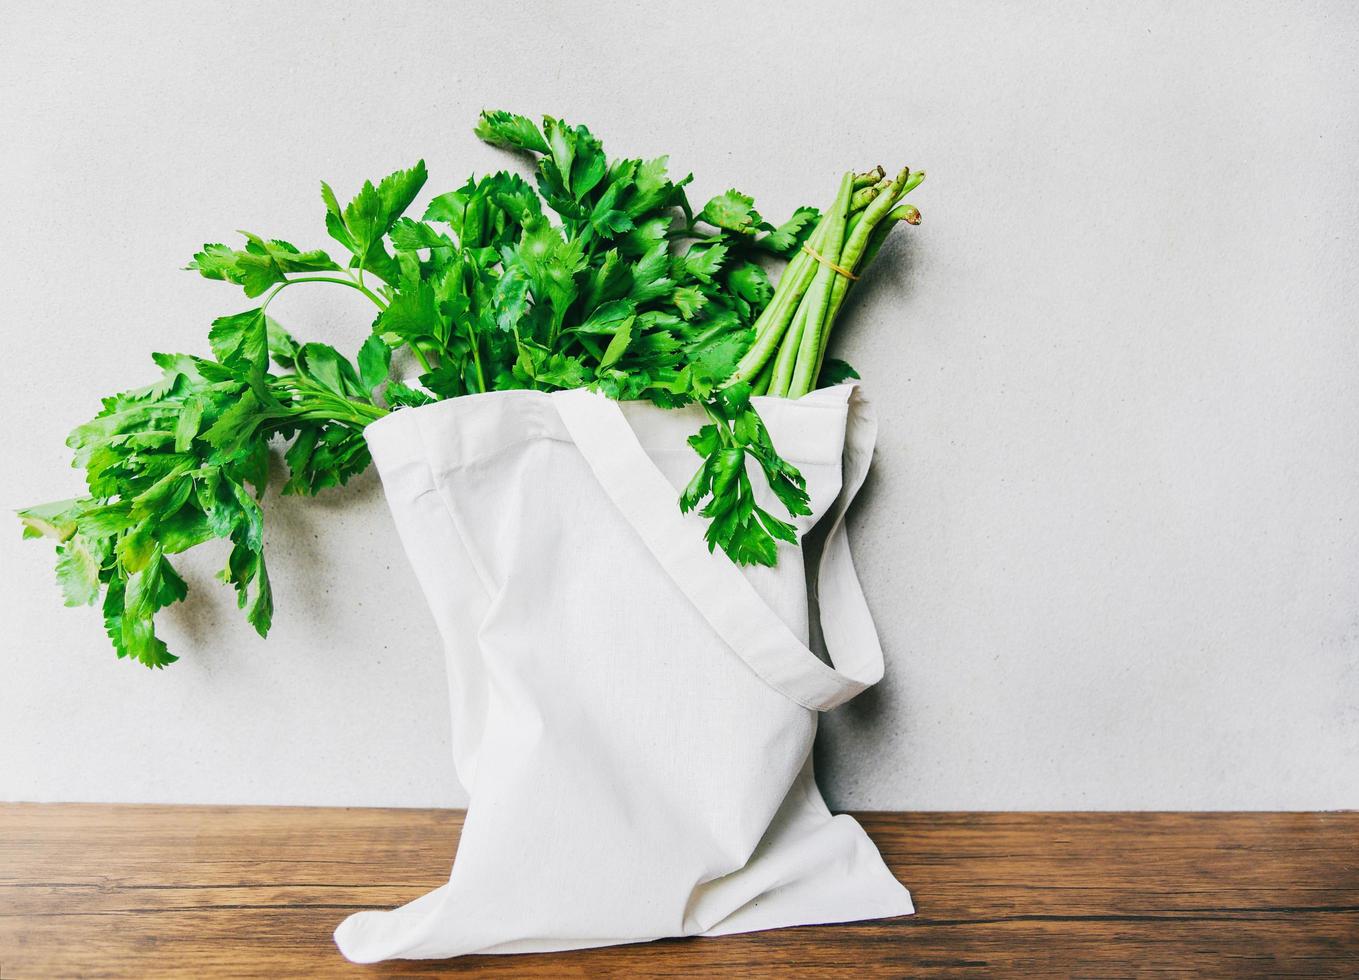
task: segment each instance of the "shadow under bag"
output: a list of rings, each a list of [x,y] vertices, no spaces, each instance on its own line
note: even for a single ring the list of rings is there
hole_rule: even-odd
[[[679,513],[677,497],[699,462],[684,440],[705,421],[700,410],[614,402],[587,390],[493,392],[396,412],[366,430],[400,536],[444,639],[452,704],[454,764],[471,801],[448,883],[398,909],[351,914],[334,933],[341,952],[352,961],[563,950],[692,935],[714,935],[910,914],[911,898],[851,816],[831,816],[813,779],[811,753],[818,717],[881,679],[882,653],[850,556],[843,518],[870,462],[877,426],[855,385],[843,385],[796,399],[756,398],[776,447],[806,478],[813,514],[797,521],[800,536],[823,518],[829,523],[817,581],[823,632],[834,668],[808,650],[808,600],[801,547],[781,546],[779,566],[739,568],[706,548],[703,519]]]

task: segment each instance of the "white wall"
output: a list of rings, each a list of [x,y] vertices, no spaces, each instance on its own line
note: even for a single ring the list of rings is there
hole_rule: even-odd
[[[615,153],[662,154],[697,174],[695,198],[739,185],[772,216],[826,197],[847,165],[924,166],[923,227],[898,233],[845,315],[840,350],[862,370],[885,423],[875,474],[854,522],[861,568],[890,658],[886,683],[827,720],[818,760],[829,797],[842,808],[1314,808],[1359,806],[1359,223],[1359,9],[1348,3],[1152,3],[1029,5],[637,4],[5,4],[0,39],[0,240],[3,244],[0,505],[17,506],[77,491],[63,436],[97,408],[97,396],[150,378],[150,350],[204,350],[209,319],[244,307],[238,291],[178,271],[197,246],[244,228],[322,246],[318,178],[344,190],[425,156],[436,192],[508,161],[468,132],[483,105],[586,121]],[[221,552],[190,562],[192,600],[165,617],[180,663],[159,674],[113,659],[94,611],[62,608],[45,546],[0,533],[0,799],[427,805],[464,802],[446,761],[447,716],[435,636],[372,476],[319,501],[270,500],[268,541],[280,606],[274,636],[259,642],[211,576]],[[356,347],[369,313],[349,296],[297,290],[274,308],[296,332]]]

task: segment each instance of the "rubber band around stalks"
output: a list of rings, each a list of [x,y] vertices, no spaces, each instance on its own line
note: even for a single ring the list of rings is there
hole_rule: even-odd
[[[852,281],[858,281],[860,277],[856,275],[851,271],[831,261],[820,254],[814,249],[807,244],[803,244],[801,249],[805,252],[815,261],[828,267],[835,272],[843,276]]]

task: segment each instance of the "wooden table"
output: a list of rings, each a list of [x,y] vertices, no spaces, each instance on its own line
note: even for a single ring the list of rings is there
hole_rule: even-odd
[[[1315,814],[1044,813],[866,813],[858,816],[916,900],[918,915],[891,921],[785,930],[719,939],[689,939],[561,954],[354,966],[341,959],[329,938],[334,925],[352,910],[399,905],[445,880],[462,820],[457,811],[411,810],[0,804],[0,977],[343,976],[480,972],[510,976],[937,976],[1060,975],[1359,976],[1359,813]]]

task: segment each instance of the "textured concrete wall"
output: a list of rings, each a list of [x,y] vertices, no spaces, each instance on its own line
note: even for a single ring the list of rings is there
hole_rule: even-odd
[[[850,165],[909,163],[932,174],[916,197],[926,223],[898,233],[846,310],[839,350],[860,368],[885,424],[875,473],[854,521],[857,555],[890,659],[884,684],[826,720],[818,761],[830,798],[843,808],[1334,807],[1359,805],[1359,339],[1356,324],[1359,11],[1351,4],[1155,3],[899,6],[876,12],[816,4],[270,4],[110,6],[9,2],[0,34],[0,244],[3,248],[0,505],[15,506],[76,491],[63,436],[97,407],[96,395],[148,380],[150,350],[203,350],[210,318],[243,308],[239,293],[178,270],[198,245],[245,227],[302,244],[324,244],[317,179],[346,190],[424,155],[439,191],[508,161],[468,132],[483,105],[585,120],[616,153],[663,154],[696,175],[695,198],[739,185],[771,216],[830,197],[837,172]],[[0,798],[457,805],[435,635],[372,475],[320,501],[270,500],[268,536],[280,606],[274,636],[259,642],[211,576],[220,551],[186,563],[195,595],[164,618],[182,662],[158,674],[113,659],[94,611],[62,609],[46,548],[0,533]],[[298,333],[356,347],[370,316],[356,297],[294,290],[273,310]]]

